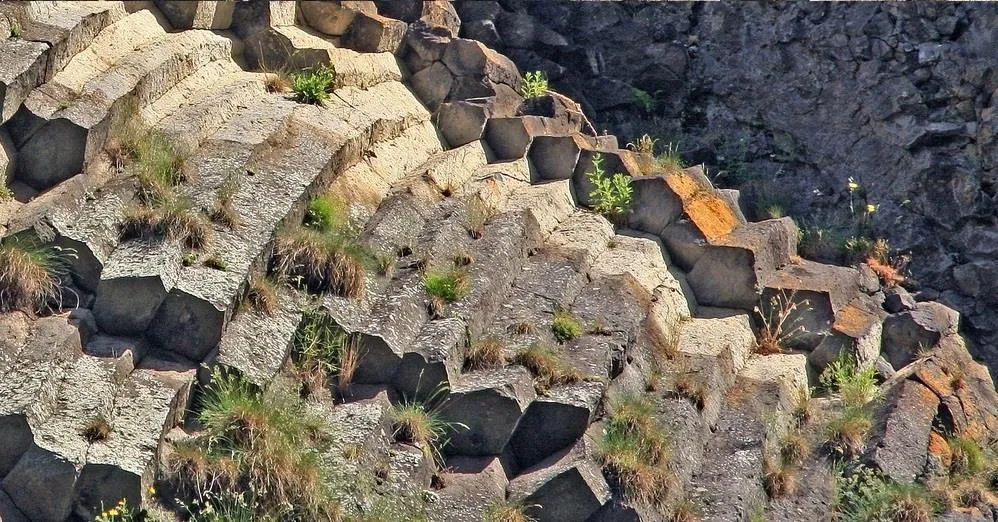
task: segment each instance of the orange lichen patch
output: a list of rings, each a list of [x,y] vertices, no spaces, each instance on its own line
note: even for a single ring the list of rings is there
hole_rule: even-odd
[[[645,176],[654,175],[658,167],[656,162],[654,156],[648,153],[642,153],[626,150],[620,150],[619,155],[620,159],[625,168],[634,175],[641,175]]]
[[[966,356],[951,359],[952,351],[941,348],[936,351],[937,357],[922,364],[914,373],[914,377],[928,388],[941,399],[943,407],[949,410],[949,416],[952,420],[954,433],[962,436],[977,439],[988,436],[998,428],[998,412],[987,406],[994,403],[994,387],[986,369]]]
[[[665,178],[668,185],[682,200],[684,210],[687,216],[708,240],[714,240],[726,235],[733,231],[739,223],[738,219],[726,201],[719,197],[711,188],[702,186],[699,182],[684,172],[680,173],[665,174]]]
[[[928,446],[928,453],[937,457],[945,468],[949,467],[952,461],[952,451],[946,439],[934,431],[930,432]]]
[[[854,338],[858,338],[864,336],[879,319],[875,314],[854,305],[850,303],[844,307],[836,314],[833,328],[837,331]]]

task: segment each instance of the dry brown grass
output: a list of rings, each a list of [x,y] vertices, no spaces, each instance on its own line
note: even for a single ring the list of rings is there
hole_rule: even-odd
[[[806,333],[804,327],[798,323],[800,318],[798,310],[809,310],[808,300],[796,300],[796,290],[790,291],[781,290],[778,294],[771,296],[768,302],[760,303],[756,310],[756,315],[760,322],[757,337],[756,353],[763,355],[781,354],[787,351],[789,344],[802,334]]]
[[[521,504],[514,503],[507,501],[491,503],[482,515],[482,522],[535,522],[536,520],[526,514],[525,507]]]
[[[872,424],[871,415],[861,407],[847,407],[837,418],[832,420],[826,427],[826,440],[825,444],[832,454],[847,459],[857,458],[865,449],[865,437]]]
[[[264,82],[267,91],[271,93],[287,93],[292,91],[292,84],[291,80],[286,73],[280,72],[267,72]]]
[[[153,205],[136,205],[128,208],[124,219],[119,226],[119,239],[125,241],[133,239],[158,240],[167,237],[182,242],[187,248],[198,250],[205,248],[211,239],[211,228],[204,216],[193,208],[189,201],[174,196],[170,196]]]
[[[774,498],[795,493],[797,485],[797,471],[795,467],[785,462],[781,462],[766,458],[763,464],[763,484],[767,494],[770,498]]]
[[[468,352],[465,362],[465,369],[471,371],[498,368],[504,366],[506,362],[505,351],[505,345],[501,338],[492,336],[483,338],[472,344]]]
[[[780,456],[781,462],[787,465],[800,465],[810,454],[811,450],[809,442],[802,434],[794,432],[787,435],[780,441]]]
[[[539,393],[544,393],[555,385],[575,383],[584,380],[583,375],[577,370],[567,363],[559,352],[551,348],[534,344],[529,347],[517,353],[513,359],[513,363],[522,365],[535,375],[535,386]]]
[[[276,312],[278,305],[277,289],[271,281],[265,277],[254,277],[251,281],[247,295],[247,299],[255,311],[271,316]]]
[[[97,416],[87,421],[81,432],[81,434],[87,442],[91,444],[106,441],[110,436],[113,429],[103,416]]]
[[[319,292],[330,291],[338,295],[350,298],[359,297],[364,291],[366,253],[358,243],[335,232],[320,232],[306,228],[298,227],[282,232],[277,238],[275,271],[285,280],[302,283],[310,290]]]
[[[674,384],[674,390],[679,396],[689,400],[700,412],[706,407],[707,397],[707,393],[702,383],[690,374],[684,374],[677,378]]]
[[[538,332],[536,324],[533,322],[525,319],[521,319],[510,325],[507,330],[517,335],[534,335]]]
[[[901,273],[902,268],[899,264],[882,261],[876,257],[871,256],[866,259],[866,263],[878,277],[881,283],[886,287],[893,287],[905,281],[905,277]]]
[[[45,244],[33,239],[11,237],[0,240],[0,313],[15,310],[22,310],[32,312],[41,312],[60,307],[62,295],[61,279],[68,274],[70,262],[75,256],[75,251]]]
[[[699,511],[694,503],[688,500],[685,500],[678,503],[673,509],[669,522],[699,522],[700,518]]]
[[[632,396],[620,399],[610,405],[609,418],[604,428],[604,433],[597,445],[597,454],[605,469],[617,478],[627,498],[643,504],[662,507],[667,500],[669,492],[678,484],[676,478],[668,465],[668,436],[664,428],[656,418],[654,404],[641,397]]]

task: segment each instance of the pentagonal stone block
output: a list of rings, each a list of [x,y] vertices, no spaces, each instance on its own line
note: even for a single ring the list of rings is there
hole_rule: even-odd
[[[369,15],[374,15],[378,14],[377,8],[373,1],[310,1],[299,3],[299,7],[308,25],[320,32],[333,36],[342,36],[359,13],[365,13]]]
[[[590,441],[581,440],[572,446],[561,451],[533,467],[524,471],[508,484],[509,500],[527,507],[526,514],[541,522],[585,521],[611,499],[611,493],[599,466],[594,460]]]
[[[521,367],[508,367],[497,370],[486,370],[465,374],[453,388],[446,404],[442,409],[442,416],[451,422],[465,426],[455,430],[446,449],[449,454],[475,456],[500,455],[509,440],[523,412],[535,396],[532,378],[527,370]]]
[[[150,243],[142,241],[130,241],[121,245],[112,255],[98,285],[94,311],[98,324],[104,331],[113,335],[138,336],[145,332],[165,299],[176,283],[180,270],[181,247],[176,242]]]
[[[578,440],[586,430],[593,416],[601,398],[603,385],[599,383],[578,383],[557,387],[533,401],[521,419],[510,441],[511,446],[521,468],[531,467]]]
[[[406,23],[374,14],[360,13],[355,17],[343,36],[342,43],[345,47],[364,53],[389,52],[395,53],[401,45],[406,32]]]
[[[577,141],[583,139],[577,135],[567,136],[536,136],[530,146],[528,157],[538,173],[540,178],[546,180],[553,180],[570,179],[573,175],[578,161],[581,148]]]

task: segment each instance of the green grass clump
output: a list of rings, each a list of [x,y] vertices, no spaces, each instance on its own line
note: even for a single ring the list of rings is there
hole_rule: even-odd
[[[336,375],[339,387],[342,389],[350,385],[359,362],[359,339],[355,336],[349,335],[327,315],[319,312],[308,312],[304,317],[296,332],[292,342],[292,357],[296,364],[299,375],[309,390],[313,392],[323,387],[328,377]]]
[[[678,145],[670,142],[662,153],[656,156],[656,161],[659,168],[667,172],[673,172],[681,170],[686,167],[685,166],[681,158]]]
[[[217,368],[204,392],[199,417],[203,430],[197,437],[177,444],[169,460],[169,469],[176,482],[181,499],[203,499],[207,496],[243,492],[257,520],[273,517],[283,519],[330,520],[338,518],[338,505],[327,488],[330,482],[320,456],[325,447],[326,437],[322,421],[313,415],[297,394],[280,386],[271,386],[264,392],[240,377],[222,374]]]
[[[862,407],[875,397],[877,389],[875,377],[875,369],[872,365],[864,368],[859,368],[854,357],[844,352],[825,369],[820,378],[821,384],[839,396],[846,407]]]
[[[44,244],[37,240],[19,237],[0,238],[0,313],[15,310],[42,312],[61,307],[62,290],[61,285],[63,278],[68,276],[70,265],[77,255],[74,250]]]
[[[625,174],[615,172],[612,176],[605,173],[603,167],[603,155],[595,154],[592,160],[592,169],[586,173],[586,178],[594,187],[589,196],[593,209],[613,221],[618,221],[631,211],[633,203],[633,188],[631,184],[631,178]]]
[[[394,439],[398,441],[416,445],[427,459],[440,466],[443,462],[442,450],[449,440],[449,434],[461,428],[468,429],[462,424],[445,421],[440,413],[440,404],[435,401],[444,390],[442,388],[425,402],[407,400],[393,406],[390,414],[392,421]]]
[[[481,522],[534,522],[537,520],[527,514],[527,508],[521,504],[504,500],[491,503],[486,509],[481,518]]]
[[[335,78],[335,73],[334,68],[330,65],[305,70],[293,76],[292,83],[292,89],[295,94],[295,99],[300,102],[311,104],[320,105],[328,99],[329,95],[332,91]]]
[[[470,279],[466,268],[454,268],[432,270],[426,273],[423,278],[424,287],[430,297],[430,307],[433,317],[442,317],[447,304],[452,303],[467,296],[470,291]]]
[[[304,226],[311,228],[320,232],[326,232],[336,229],[341,229],[348,226],[346,210],[340,201],[330,195],[326,194],[315,198],[311,200],[307,209],[305,217],[303,221]]]
[[[516,353],[512,361],[525,367],[535,375],[535,387],[539,393],[544,393],[555,385],[576,383],[583,380],[582,374],[568,363],[559,352],[549,347],[534,344]]]
[[[6,202],[14,199],[14,195],[10,188],[5,185],[0,185],[0,203]]]
[[[930,522],[941,507],[937,499],[920,484],[899,484],[865,466],[857,465],[848,474],[840,469],[837,473],[833,508],[835,512],[835,520],[842,522]]]
[[[18,21],[11,19],[10,22],[10,31],[9,38],[20,38],[23,31],[22,27]]]
[[[979,473],[984,469],[984,465],[986,461],[984,452],[979,444],[975,441],[966,437],[957,436],[949,438],[948,443],[952,451],[952,460],[950,468],[951,475],[961,476],[972,475]]]
[[[547,94],[549,87],[548,81],[542,71],[534,71],[532,72],[526,72],[523,76],[521,83],[521,93],[526,100],[536,98]]]
[[[669,491],[677,481],[667,465],[668,449],[668,436],[666,430],[655,418],[655,406],[649,400],[636,396],[628,396],[611,405],[608,421],[604,428],[603,437],[598,441],[597,453],[604,467],[619,480],[625,494],[630,500],[661,507],[666,502]]]
[[[553,335],[558,342],[563,343],[573,340],[581,336],[583,332],[581,324],[570,311],[559,307],[555,310],[551,328]]]

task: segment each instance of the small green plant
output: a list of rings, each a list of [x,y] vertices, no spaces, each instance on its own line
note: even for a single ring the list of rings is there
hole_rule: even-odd
[[[653,114],[659,106],[659,100],[656,98],[660,91],[653,93],[637,88],[632,88],[631,93],[634,101],[644,112],[647,115]]]
[[[559,352],[552,348],[533,344],[528,347],[519,351],[513,358],[513,362],[527,368],[535,377],[535,387],[539,393],[546,393],[552,386],[579,382],[584,380],[583,375],[569,364]]]
[[[682,170],[685,166],[681,157],[678,144],[670,142],[662,153],[656,156],[656,162],[659,168],[665,171],[675,171]]]
[[[609,417],[597,446],[597,454],[605,469],[615,476],[629,499],[649,505],[664,506],[669,491],[677,481],[667,464],[668,450],[668,436],[666,430],[655,418],[655,406],[646,399],[636,396],[627,396],[610,405]]]
[[[68,276],[71,264],[76,257],[75,250],[51,245],[47,245],[35,239],[13,236],[0,239],[0,313],[16,310],[40,312],[61,308],[63,291],[62,286],[63,279]]]
[[[196,264],[197,260],[197,255],[193,252],[186,252],[183,256],[181,262],[182,262],[182,266],[186,267],[190,267]]]
[[[328,99],[329,95],[332,91],[335,78],[335,70],[330,64],[329,66],[320,66],[316,68],[307,69],[293,76],[292,87],[295,94],[295,99],[302,103],[320,105]]]
[[[226,271],[228,267],[227,262],[218,255],[214,254],[203,261],[203,265],[208,268],[221,271]]]
[[[323,195],[310,200],[303,222],[304,226],[311,228],[320,232],[325,232],[339,228],[343,228],[349,224],[346,221],[346,211],[343,205],[335,198],[329,195]]]
[[[624,174],[616,173],[611,176],[607,176],[603,168],[603,154],[594,154],[592,161],[592,168],[586,175],[588,181],[593,185],[594,189],[589,195],[594,210],[612,220],[618,220],[630,212],[633,202],[633,190],[630,177]]]
[[[984,453],[980,445],[972,439],[965,437],[956,436],[949,439],[948,442],[952,452],[952,460],[950,468],[951,475],[958,476],[974,475],[982,471],[984,467],[985,459]]]
[[[522,504],[512,502],[507,500],[492,502],[486,509],[482,515],[481,522],[536,522],[536,519],[526,514],[527,507]]]
[[[783,353],[802,335],[807,333],[803,325],[799,324],[802,318],[802,313],[810,310],[808,299],[800,300],[796,298],[796,290],[789,292],[782,290],[771,295],[767,302],[762,302],[755,309],[756,316],[761,323],[757,333],[757,343],[756,352],[763,355]]]
[[[89,419],[82,429],[81,434],[87,442],[92,444],[105,441],[111,436],[112,428],[102,414]]]
[[[840,397],[845,407],[862,407],[875,397],[877,389],[875,377],[876,369],[871,365],[860,369],[854,356],[847,353],[843,353],[828,366],[819,378],[820,383],[826,388],[835,393]]]
[[[467,296],[470,291],[470,280],[467,270],[462,268],[448,268],[439,270],[432,270],[426,273],[423,278],[423,285],[431,300],[431,310],[435,317],[442,317],[445,306]]]
[[[655,144],[658,140],[653,138],[648,134],[644,134],[635,142],[629,142],[626,146],[633,151],[642,154],[650,154],[654,155]]]
[[[835,493],[833,506],[835,520],[842,522],[930,522],[940,507],[939,502],[921,485],[896,483],[862,464],[851,467],[848,474],[840,465],[836,471]]]
[[[10,35],[9,33],[10,38],[20,38],[23,32],[22,27],[18,20],[11,19],[10,22]]]
[[[554,312],[551,328],[553,335],[558,342],[563,343],[571,341],[581,336],[583,332],[581,324],[569,310],[557,306]]]
[[[521,95],[527,100],[539,97],[547,94],[549,87],[547,78],[541,71],[525,72],[521,84]]]
[[[0,184],[0,204],[14,199],[14,195],[10,188],[5,185]]]
[[[211,219],[215,222],[230,228],[234,228],[242,224],[242,220],[238,212],[233,205],[234,196],[238,190],[240,181],[237,173],[230,173],[224,180],[222,185],[216,195],[215,205],[210,215]]]
[[[471,345],[466,357],[465,366],[466,370],[481,370],[498,368],[504,366],[506,362],[505,349],[505,345],[501,338],[492,336],[480,339]]]

